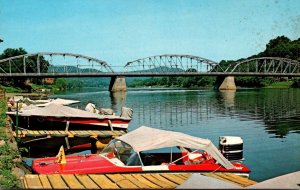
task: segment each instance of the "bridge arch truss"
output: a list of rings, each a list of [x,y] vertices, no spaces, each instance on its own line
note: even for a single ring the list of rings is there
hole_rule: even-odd
[[[239,73],[243,73],[246,75],[264,75],[262,74],[269,75],[278,75],[276,76],[285,75],[291,75],[291,76],[300,74],[300,62],[293,60],[285,58],[273,57],[261,57],[259,58],[255,58],[239,61],[231,64],[226,68],[224,72],[234,74]]]
[[[176,74],[185,73],[208,73],[212,72],[223,71],[223,69],[215,62],[201,57],[189,55],[167,54],[162,55],[158,55],[144,58],[128,62],[125,66],[125,72],[146,73],[158,74],[169,73],[178,73]]]
[[[0,77],[22,77],[39,76],[43,77],[53,76],[57,77],[62,76],[83,75],[87,75],[90,73],[102,73],[104,72],[113,73],[112,68],[104,61],[90,57],[79,54],[68,53],[46,52],[41,52],[37,53],[31,53],[12,57],[0,60]]]

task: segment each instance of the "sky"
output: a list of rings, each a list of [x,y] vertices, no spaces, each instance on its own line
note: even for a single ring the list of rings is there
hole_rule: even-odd
[[[115,67],[124,66],[127,62],[146,57],[164,54],[186,54],[203,57],[217,62],[224,60],[234,60],[250,56],[263,51],[270,39],[283,35],[293,40],[300,38],[300,0],[161,0],[0,0],[0,37],[3,41],[0,45],[0,53],[7,48],[24,48],[28,53],[45,52],[57,52],[76,53],[100,59]]]

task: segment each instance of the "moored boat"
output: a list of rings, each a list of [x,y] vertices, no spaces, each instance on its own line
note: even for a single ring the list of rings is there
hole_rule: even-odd
[[[19,127],[26,129],[37,130],[92,130],[97,129],[106,130],[127,129],[130,122],[132,118],[132,109],[123,107],[122,112],[120,116],[112,115],[102,115],[95,113],[70,107],[57,104],[49,104],[44,107],[38,108],[34,108],[27,110],[23,110],[18,112],[18,119]],[[17,111],[7,112],[6,114],[11,117],[12,121],[16,124],[16,119]]]
[[[249,176],[250,170],[239,161],[230,161],[224,157],[222,153],[216,148],[210,140],[191,136],[182,133],[156,129],[143,126],[135,130],[113,140],[108,144],[100,154],[78,155],[62,156],[45,158],[35,159],[32,165],[33,170],[37,173],[44,174],[80,174],[103,173],[147,173],[152,172],[171,173],[190,172],[194,173],[205,172],[226,172],[233,173],[245,176]]]

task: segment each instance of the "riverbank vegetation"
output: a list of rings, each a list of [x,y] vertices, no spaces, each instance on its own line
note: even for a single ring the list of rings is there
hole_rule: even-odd
[[[10,146],[9,139],[6,133],[6,126],[5,128],[6,122],[6,112],[7,108],[6,106],[6,102],[4,99],[0,99],[0,169],[1,167],[0,174],[0,187],[5,189],[10,188],[18,188],[19,186],[19,182],[16,177],[13,173],[12,171],[15,166],[14,161],[18,156],[18,150],[15,150]]]
[[[209,87],[213,86],[215,79],[215,77],[153,77],[148,79],[142,80],[134,80],[127,86],[132,87],[136,87],[149,86],[153,87],[157,86],[164,87],[193,88],[198,87]]]

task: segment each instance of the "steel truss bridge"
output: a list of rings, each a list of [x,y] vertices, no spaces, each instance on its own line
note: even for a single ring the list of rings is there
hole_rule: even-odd
[[[114,71],[112,66],[104,61],[90,57],[78,54],[66,53],[44,52],[32,53],[8,58],[0,60],[0,77],[39,77],[43,78],[50,77],[110,77],[123,76],[130,77],[153,76],[245,76],[296,77],[300,77],[300,62],[290,59],[274,57],[264,57],[248,59],[232,63],[228,65],[221,65],[216,62],[201,57],[189,55],[167,54],[148,57],[128,62],[121,71]]]

